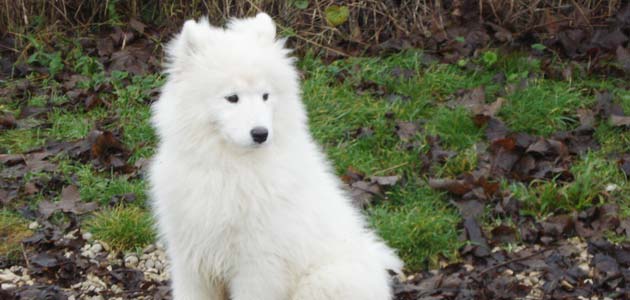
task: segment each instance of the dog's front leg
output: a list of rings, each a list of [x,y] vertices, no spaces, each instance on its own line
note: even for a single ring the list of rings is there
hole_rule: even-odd
[[[172,267],[172,280],[173,300],[228,300],[226,293],[226,289],[223,283],[217,280],[212,280],[195,272],[191,272],[191,268],[179,267],[178,267],[176,262]]]
[[[232,279],[229,284],[229,292],[232,300],[278,300],[287,299],[288,293],[289,279],[286,271],[277,261],[260,259],[259,261],[251,262],[245,265],[241,265],[237,274]]]

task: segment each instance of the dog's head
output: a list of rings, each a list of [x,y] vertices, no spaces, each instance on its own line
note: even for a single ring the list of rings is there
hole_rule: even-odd
[[[187,127],[191,130],[216,136],[227,144],[242,148],[253,149],[273,143],[277,123],[282,123],[283,114],[291,114],[285,108],[299,106],[297,98],[299,88],[296,71],[293,65],[293,58],[289,57],[290,51],[284,48],[284,40],[277,40],[275,23],[267,14],[261,13],[255,17],[243,19],[233,19],[223,28],[212,27],[205,18],[199,21],[190,20],[185,23],[182,30],[167,47],[168,63],[167,67],[168,81],[163,91],[163,96],[160,101],[176,101],[177,116],[172,125],[179,127]],[[198,138],[204,138],[201,133]]]

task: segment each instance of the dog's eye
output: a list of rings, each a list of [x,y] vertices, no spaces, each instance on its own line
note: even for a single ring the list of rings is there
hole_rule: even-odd
[[[225,99],[230,102],[233,103],[237,103],[239,99],[238,96],[239,95],[233,94],[235,95],[226,96]]]
[[[262,98],[263,98],[264,101],[267,101],[269,96],[269,94],[268,93],[264,93]]]

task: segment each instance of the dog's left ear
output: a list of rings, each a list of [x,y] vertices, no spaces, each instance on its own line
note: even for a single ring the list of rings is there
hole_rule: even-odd
[[[255,17],[251,18],[239,19],[233,19],[228,23],[227,28],[235,32],[253,35],[261,40],[273,42],[276,36],[276,26],[272,18],[268,14],[264,13],[258,13]]]

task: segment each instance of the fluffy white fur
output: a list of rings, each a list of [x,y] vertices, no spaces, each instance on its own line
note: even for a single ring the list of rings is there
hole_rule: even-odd
[[[388,270],[400,272],[402,261],[366,225],[359,211],[352,206],[322,153],[309,133],[305,110],[301,102],[298,75],[283,41],[276,40],[275,25],[268,15],[260,14],[253,18],[232,20],[225,29],[211,26],[206,20],[186,22],[181,33],[168,45],[168,78],[153,112],[153,121],[160,138],[160,144],[150,170],[151,194],[161,236],[165,242],[171,263],[172,283],[176,300],[365,300],[391,300]],[[269,129],[269,139],[262,144],[253,143],[250,130],[258,125]],[[238,103],[227,102],[225,96],[238,95]],[[270,94],[267,102],[262,99],[263,93]]]

